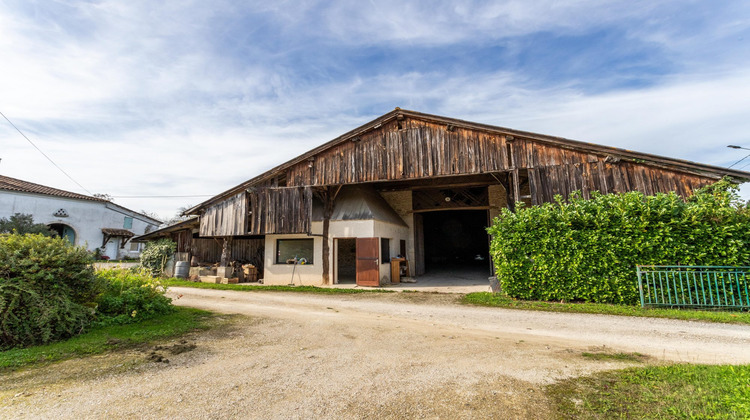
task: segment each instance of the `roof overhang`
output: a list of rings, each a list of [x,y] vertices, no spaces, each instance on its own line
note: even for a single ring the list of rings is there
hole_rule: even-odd
[[[282,171],[307,160],[311,157],[332,147],[368,132],[379,128],[384,124],[393,120],[407,117],[433,123],[490,133],[517,137],[552,145],[562,148],[587,152],[617,158],[625,158],[630,160],[641,161],[646,164],[717,179],[727,176],[738,182],[750,181],[750,172],[736,170],[679,159],[672,158],[586,142],[553,136],[445,117],[396,108],[392,111],[311,150],[215,196],[183,212],[186,215],[197,215],[201,210],[273,177]]]

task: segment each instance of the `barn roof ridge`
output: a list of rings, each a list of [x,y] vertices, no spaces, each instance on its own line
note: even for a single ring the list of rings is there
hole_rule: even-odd
[[[691,173],[706,173],[716,176],[728,176],[741,180],[750,180],[750,172],[736,170],[679,159],[575,140],[562,137],[531,132],[454,118],[419,112],[396,107],[395,109],[345,133],[306,152],[210,198],[186,211],[182,214],[196,214],[201,209],[232,195],[236,194],[271,177],[277,173],[306,160],[339,144],[378,128],[388,122],[401,116],[431,122],[442,123],[456,127],[482,131],[504,135],[515,136],[534,141],[546,143],[567,149],[580,150],[598,154],[630,159],[653,165]]]

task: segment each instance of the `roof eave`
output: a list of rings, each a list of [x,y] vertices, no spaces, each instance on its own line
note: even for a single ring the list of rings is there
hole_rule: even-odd
[[[591,153],[603,155],[609,155],[636,161],[642,160],[650,164],[673,170],[690,173],[717,179],[728,176],[737,182],[745,182],[750,181],[750,172],[741,171],[679,159],[671,158],[570,139],[468,121],[459,119],[428,114],[396,108],[394,110],[325,143],[299,156],[273,168],[247,181],[221,193],[185,211],[183,215],[198,215],[200,210],[272,177],[279,172],[305,160],[312,156],[351,138],[377,128],[400,115],[406,116],[427,121],[448,124],[459,127],[505,135],[510,135],[554,145],[564,148],[585,151]]]

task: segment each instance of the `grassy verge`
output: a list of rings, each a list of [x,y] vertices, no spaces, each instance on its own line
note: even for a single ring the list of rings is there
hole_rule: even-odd
[[[87,355],[98,354],[156,340],[179,336],[197,328],[207,328],[211,313],[191,308],[177,307],[175,312],[135,324],[110,326],[97,328],[68,340],[45,345],[19,349],[13,349],[0,352],[0,372],[5,372],[23,367]]]
[[[750,417],[750,365],[737,366],[672,365],[670,366],[646,367],[604,372],[585,377],[570,379],[547,387],[547,391],[560,418],[593,419],[626,418],[638,419],[645,418],[669,418],[744,419]]]
[[[737,324],[750,324],[750,313],[744,312],[708,311],[676,309],[644,308],[637,306],[616,305],[588,303],[563,303],[536,301],[529,301],[517,300],[503,295],[486,292],[470,293],[463,297],[462,302],[468,304],[516,309],[557,312],[586,313],[628,316],[663,318]]]
[[[234,284],[222,284],[195,282],[180,280],[172,278],[164,281],[163,284],[168,287],[173,286],[223,290],[254,291],[273,291],[298,292],[324,294],[349,294],[372,293],[393,293],[395,291],[379,289],[358,289],[336,288],[327,288],[311,286],[262,285],[255,286]]]

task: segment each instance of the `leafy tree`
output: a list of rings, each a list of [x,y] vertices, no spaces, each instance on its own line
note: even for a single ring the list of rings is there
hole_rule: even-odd
[[[164,222],[167,226],[170,226],[190,219],[195,216],[183,216],[182,213],[189,209],[193,207],[193,205],[189,204],[179,208],[175,215],[168,220]]]
[[[8,218],[0,218],[0,233],[17,233],[22,235],[25,234],[41,234],[45,236],[55,236],[57,233],[49,229],[46,225],[39,223],[34,223],[32,215],[27,214],[16,213]]]
[[[113,197],[109,194],[103,193],[96,193],[92,195],[94,196],[93,197],[101,199],[112,202],[114,201]]]

